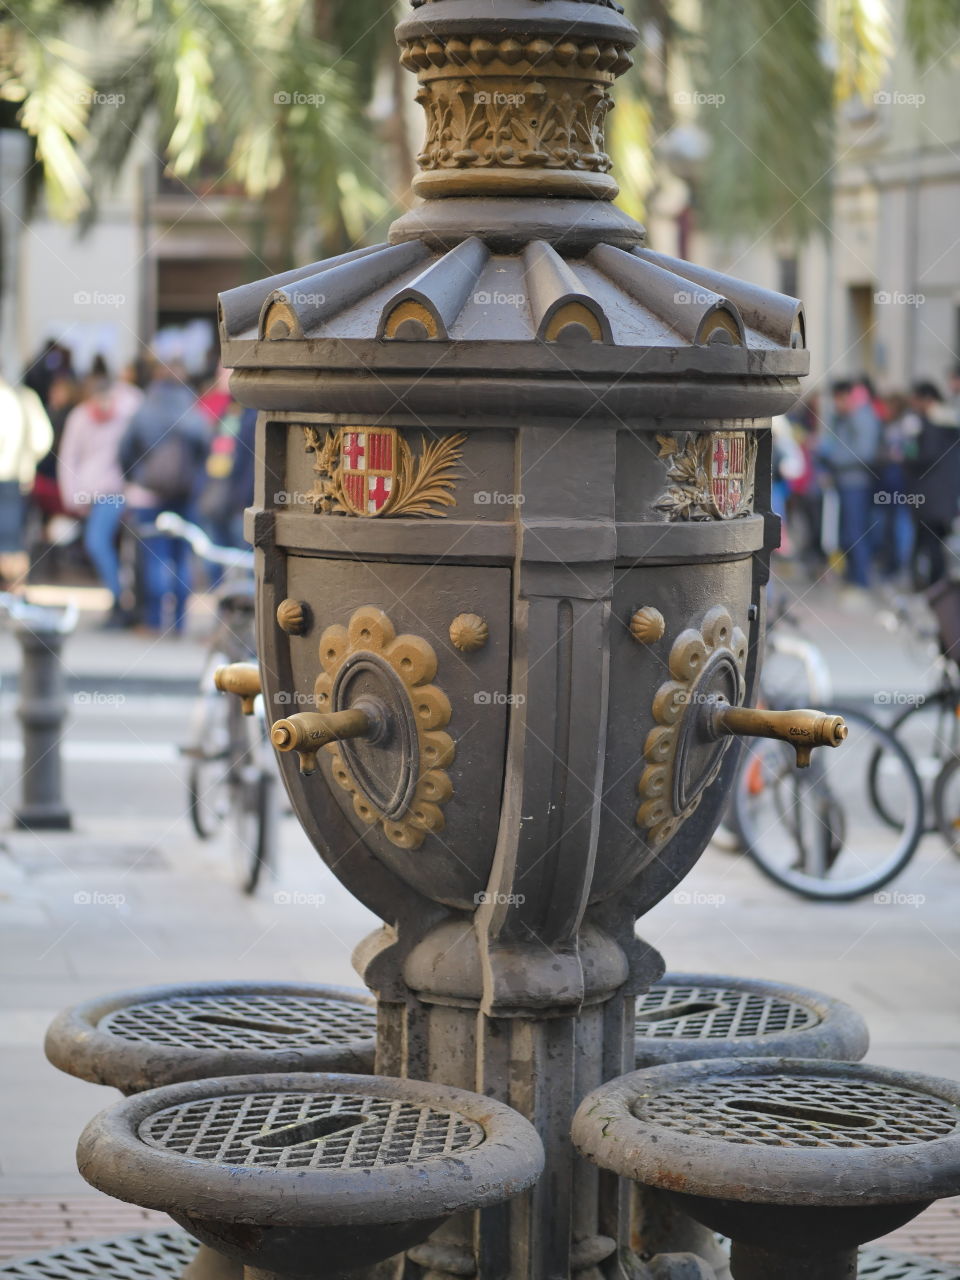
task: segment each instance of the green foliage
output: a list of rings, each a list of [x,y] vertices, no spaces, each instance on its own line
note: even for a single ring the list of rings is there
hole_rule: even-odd
[[[703,6],[702,52],[699,61],[699,90],[718,104],[701,109],[699,123],[708,131],[712,144],[704,182],[703,207],[711,227],[725,235],[771,233],[784,239],[800,239],[825,222],[828,215],[829,177],[833,150],[833,76],[822,55],[823,28],[814,8],[803,3],[784,6],[781,0],[711,0]]]
[[[277,206],[291,243],[307,215],[329,245],[347,244],[390,211],[373,129],[364,114],[379,73],[395,55],[392,30],[401,0],[52,0],[16,0],[0,12],[0,119],[15,107],[20,125],[32,136],[51,210],[65,219],[90,214],[95,193],[120,171],[134,138],[152,139],[170,174],[197,185],[221,176],[229,187]],[[674,0],[626,0],[627,12],[643,34],[634,69],[623,80],[609,130],[624,205],[638,216],[657,180],[656,144],[679,119],[692,119],[676,102],[676,58],[692,60],[701,102],[695,121],[710,137],[711,152],[694,184],[696,203],[713,229],[727,235],[772,233],[787,245],[800,241],[827,221],[836,103],[875,92],[892,56],[891,9],[899,0],[700,0],[697,31],[682,25],[695,20],[698,5]],[[903,0],[906,41],[922,66],[940,60],[960,38],[960,0]],[[392,145],[405,147],[401,128]]]
[[[19,0],[0,22],[0,95],[20,104],[19,123],[34,137],[52,211],[71,219],[89,209],[94,192],[118,173],[136,136],[152,141],[168,172],[183,180],[220,178],[257,200],[285,185],[286,207],[311,207],[316,221],[362,230],[365,222],[383,212],[387,200],[370,158],[370,139],[353,65],[335,45],[316,38],[303,0],[98,0],[92,4],[67,4],[59,0]],[[296,232],[296,218],[287,218],[289,232]],[[211,173],[212,158],[219,157],[220,168]]]
[[[66,217],[85,203],[85,169],[77,150],[87,139],[87,123],[94,87],[72,43],[60,37],[60,10],[52,0],[33,0],[25,12],[8,10],[0,26],[0,97],[18,106],[18,121],[34,140],[37,159],[51,176],[50,199],[54,212]]]
[[[388,0],[327,0],[324,6],[326,29],[323,34],[335,44],[356,67],[359,86],[365,100],[370,96],[376,71],[387,58],[395,58],[397,53],[393,30],[403,6],[394,5]]]
[[[890,13],[887,0],[825,0],[824,7],[825,32],[834,68],[834,95],[839,103],[858,97],[867,102],[882,83],[893,49]]]
[[[620,190],[617,204],[638,221],[643,221],[647,195],[653,184],[653,159],[651,143],[652,115],[648,99],[638,92],[629,80],[621,84],[616,96],[616,105],[608,120],[608,147],[615,160],[614,171]]]
[[[657,31],[659,46],[652,75],[647,65],[648,97],[654,113],[653,137],[664,134],[673,104],[663,90],[664,72],[677,52],[693,53],[697,88],[705,97],[695,121],[711,138],[711,152],[694,194],[703,219],[713,230],[727,236],[773,234],[788,248],[824,226],[829,217],[830,179],[836,161],[834,130],[836,105],[858,97],[868,102],[883,82],[895,48],[891,22],[900,0],[805,0],[793,5],[780,0],[699,0],[699,29],[693,36],[676,25],[677,0],[630,0],[633,19]],[[907,44],[922,67],[943,57],[960,40],[960,0],[903,0]]]
[[[940,59],[946,52],[955,51],[960,34],[960,0],[906,0],[905,15],[905,25],[907,38],[913,52],[922,67]]]

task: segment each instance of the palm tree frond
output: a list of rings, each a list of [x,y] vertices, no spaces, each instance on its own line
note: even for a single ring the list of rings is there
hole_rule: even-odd
[[[826,34],[835,66],[835,94],[838,101],[843,102],[858,96],[868,102],[881,86],[893,49],[891,15],[887,0],[826,0],[825,9]]]
[[[74,217],[89,204],[87,169],[77,149],[87,138],[87,120],[95,98],[95,90],[89,79],[75,64],[71,51],[58,41],[41,39],[28,34],[21,37],[13,65],[8,67],[3,90],[5,97],[23,102],[18,116],[22,128],[34,138],[37,157],[44,167],[51,211],[60,218]]]
[[[712,0],[703,6],[702,52],[698,62],[698,87],[705,105],[698,119],[712,141],[702,192],[704,220],[722,236],[772,234],[785,241],[800,241],[828,217],[829,175],[833,159],[833,76],[823,57],[822,30],[819,16],[806,2],[784,6],[780,0]]]
[[[908,42],[914,55],[922,67],[927,65],[951,49],[955,49],[960,38],[960,0],[906,0],[905,17],[905,29]]]

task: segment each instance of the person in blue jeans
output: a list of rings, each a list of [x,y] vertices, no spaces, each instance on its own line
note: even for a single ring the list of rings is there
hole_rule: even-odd
[[[170,625],[175,632],[182,632],[191,588],[189,547],[180,540],[153,531],[157,515],[166,510],[189,518],[208,449],[209,429],[181,368],[157,364],[142,403],[131,420],[119,448],[120,465],[127,482],[126,497],[133,524],[140,540],[140,567],[143,602],[143,623],[151,631],[161,631]],[[166,603],[172,596],[173,618],[167,618]]]
[[[876,513],[874,494],[877,480],[876,467],[880,444],[880,423],[868,396],[849,381],[839,380],[832,387],[832,412],[827,418],[819,447],[819,459],[833,479],[838,494],[840,513],[839,541],[844,556],[847,580],[854,587],[865,589],[871,584],[872,534]]]
[[[128,619],[122,607],[117,537],[124,504],[124,482],[119,463],[119,444],[143,397],[139,390],[125,383],[111,384],[107,377],[90,380],[87,396],[66,416],[57,464],[57,475],[64,507],[84,519],[84,547],[103,584],[111,592],[112,604],[106,627],[119,627],[127,624]]]
[[[913,501],[907,473],[908,445],[919,424],[919,419],[911,412],[906,397],[898,394],[889,397],[889,418],[881,427],[881,446],[878,464],[879,480],[875,495],[877,522],[875,529],[874,554],[882,576],[893,582],[906,584],[913,558],[915,534]]]

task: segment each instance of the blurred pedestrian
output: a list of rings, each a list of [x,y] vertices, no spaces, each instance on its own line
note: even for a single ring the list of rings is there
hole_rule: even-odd
[[[908,470],[915,512],[916,534],[914,577],[918,590],[946,577],[946,542],[956,516],[960,497],[960,424],[935,384],[922,380],[912,388],[911,405],[918,418],[918,428],[909,448],[910,459]]]
[[[871,575],[871,534],[874,512],[873,497],[880,440],[880,425],[869,394],[864,387],[858,390],[850,380],[838,380],[832,387],[832,409],[819,445],[819,458],[834,482],[839,502],[839,549],[844,554],[847,580],[857,590],[869,588]]]
[[[243,511],[253,500],[253,460],[256,413],[233,402],[227,412],[223,414],[212,440],[206,461],[204,485],[198,503],[198,517],[209,537],[218,546],[243,547]],[[214,588],[222,576],[222,571],[212,564],[209,568],[211,584]]]
[[[127,481],[126,497],[134,528],[140,538],[144,623],[149,629],[159,631],[165,626],[164,605],[170,594],[174,601],[172,629],[182,632],[190,589],[189,572],[189,547],[181,540],[156,533],[153,527],[161,511],[171,511],[189,519],[207,452],[209,429],[179,366],[158,364],[155,368],[141,404],[131,420],[119,447],[120,466]]]
[[[207,418],[211,425],[215,427],[229,410],[235,405],[229,387],[230,371],[219,365],[211,383],[198,398],[198,408]]]
[[[807,461],[794,433],[793,424],[786,415],[777,415],[772,420],[772,478],[771,505],[781,521],[781,539],[778,551],[782,557],[789,558],[794,554],[788,519],[788,503],[793,483],[803,476]]]
[[[37,465],[32,500],[46,521],[65,514],[66,509],[63,503],[58,480],[58,465],[59,449],[68,416],[79,400],[81,389],[71,374],[59,374],[51,383],[48,394],[47,411],[53,433],[51,449]]]
[[[957,421],[960,422],[960,364],[956,364],[953,368],[950,374],[949,383],[949,403],[952,410]]]
[[[878,485],[874,496],[877,512],[875,552],[881,573],[887,579],[900,582],[910,573],[915,537],[915,525],[913,501],[907,466],[908,449],[919,428],[919,418],[912,412],[907,395],[895,393],[887,400],[887,420],[881,425],[881,439],[878,466]]]
[[[120,443],[143,398],[142,393],[125,382],[111,382],[108,377],[96,376],[89,379],[86,395],[67,417],[60,447],[59,480],[64,503],[69,511],[84,519],[84,546],[103,584],[111,593],[111,609],[105,624],[110,628],[128,625],[129,620],[121,606],[121,586],[117,538],[123,510],[125,483],[119,460]]]
[[[45,342],[39,353],[24,371],[23,384],[36,393],[45,409],[49,410],[50,390],[56,379],[65,377],[75,381],[71,352],[67,347],[50,337]]]
[[[246,540],[242,538],[242,516],[245,509],[253,503],[254,494],[256,429],[257,419],[257,411],[246,407],[242,412],[236,444],[234,465],[231,476],[232,500],[235,509],[239,512],[241,539],[237,545],[243,545]]]
[[[37,464],[47,454],[53,443],[53,430],[39,397],[28,386],[14,387],[0,376],[0,587],[18,589],[25,583],[29,565],[25,544],[26,499],[34,484]]]
[[[817,463],[820,424],[819,413],[819,395],[815,392],[795,407],[791,414],[796,439],[803,455],[804,463],[802,472],[791,481],[788,508],[793,528],[796,552],[808,573],[819,575],[826,557],[822,544],[823,497]]]

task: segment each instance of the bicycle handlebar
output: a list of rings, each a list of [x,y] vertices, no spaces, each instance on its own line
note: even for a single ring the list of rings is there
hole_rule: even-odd
[[[221,547],[214,544],[202,529],[173,512],[165,511],[156,516],[155,527],[157,531],[186,541],[195,553],[203,559],[226,568],[241,568],[252,572],[254,564],[254,552],[238,548]]]

